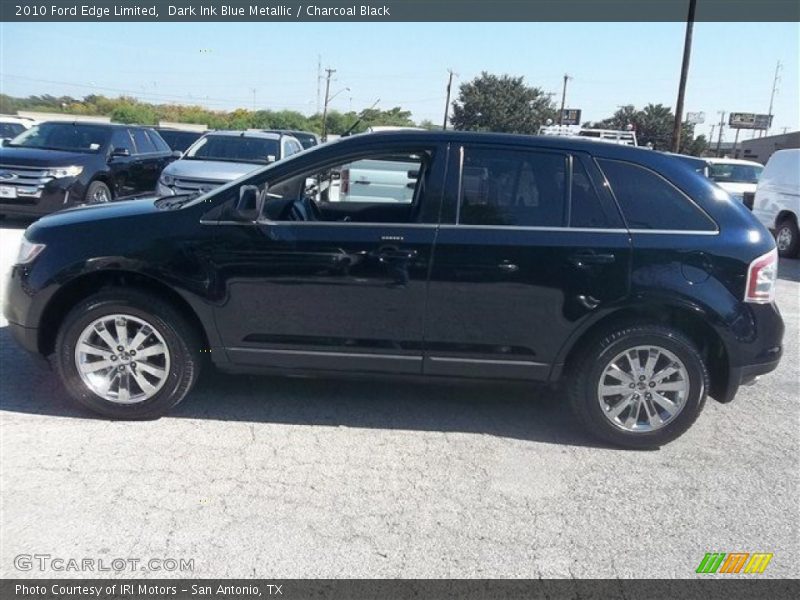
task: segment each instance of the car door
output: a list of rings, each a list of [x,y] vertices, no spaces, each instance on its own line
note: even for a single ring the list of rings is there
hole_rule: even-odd
[[[341,168],[341,164],[316,164],[269,181],[270,198],[264,217],[254,223],[233,223],[221,218],[213,224],[217,228],[214,256],[221,279],[217,282],[220,298],[216,311],[216,322],[230,361],[244,366],[325,370],[356,370],[420,374],[422,370],[422,349],[427,279],[437,225],[446,147],[381,147],[379,154],[396,153],[416,158],[422,172],[413,200],[404,207],[393,205],[387,211],[376,205],[365,205],[342,214],[333,203],[320,206],[317,220],[285,220],[277,211],[289,201],[320,173],[331,173]]]
[[[129,128],[118,127],[113,129],[110,147],[110,155],[108,159],[108,164],[113,184],[113,194],[115,198],[123,197],[132,195],[137,188],[136,175],[136,150]]]
[[[613,200],[603,188],[596,165],[586,155],[520,146],[493,146],[472,143],[453,152],[442,223],[436,243],[429,287],[424,368],[425,374],[547,380],[568,337],[586,320],[602,313],[627,294],[631,242]]]
[[[138,195],[154,192],[161,171],[166,164],[165,154],[157,149],[145,130],[141,128],[132,128],[131,132],[136,148],[135,160],[131,163],[131,178],[134,183],[133,194]]]

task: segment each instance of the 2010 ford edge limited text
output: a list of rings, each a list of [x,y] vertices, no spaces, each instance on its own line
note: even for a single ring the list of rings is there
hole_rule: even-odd
[[[28,350],[53,358],[65,386],[79,403],[112,418],[151,418],[167,412],[190,392],[207,352],[217,367],[232,372],[331,373],[349,371],[398,375],[559,382],[580,423],[605,441],[633,447],[655,447],[682,435],[700,414],[707,396],[730,403],[740,386],[778,366],[784,325],[773,299],[778,260],[773,239],[741,203],[672,156],[634,148],[577,139],[464,133],[403,131],[354,136],[304,152],[201,196],[181,196],[67,210],[41,219],[27,230],[7,287],[6,315],[17,340]],[[397,202],[332,202],[326,193],[350,164],[363,159],[406,164],[412,195],[397,187]]]

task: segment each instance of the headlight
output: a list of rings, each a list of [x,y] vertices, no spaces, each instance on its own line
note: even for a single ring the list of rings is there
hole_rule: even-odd
[[[166,186],[171,186],[174,184],[175,180],[174,176],[164,173],[162,173],[159,182]]]
[[[57,179],[62,178],[78,176],[83,170],[83,166],[75,165],[66,167],[52,168],[44,171],[44,177],[52,177]]]
[[[44,244],[34,243],[30,242],[27,238],[23,237],[19,247],[17,258],[15,264],[20,265],[27,264],[31,262],[44,250],[45,246]]]

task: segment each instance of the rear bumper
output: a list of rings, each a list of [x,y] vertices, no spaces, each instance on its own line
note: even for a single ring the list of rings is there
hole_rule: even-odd
[[[777,357],[773,360],[769,362],[761,363],[730,368],[727,385],[723,394],[719,397],[714,398],[721,403],[728,403],[732,401],[736,395],[740,386],[748,385],[754,382],[759,376],[767,374],[775,370],[778,366],[782,352],[779,349],[776,353]]]

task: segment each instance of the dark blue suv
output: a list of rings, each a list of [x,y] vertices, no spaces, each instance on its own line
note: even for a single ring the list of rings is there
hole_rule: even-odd
[[[42,219],[28,229],[7,287],[6,315],[17,339],[25,348],[53,359],[66,388],[81,404],[112,418],[151,418],[163,414],[189,394],[205,356],[223,371],[332,374],[352,371],[390,375],[537,381],[560,385],[581,423],[603,440],[632,447],[654,447],[680,436],[700,414],[707,396],[730,403],[740,385],[776,368],[782,352],[783,323],[774,301],[777,260],[773,239],[747,209],[682,161],[661,153],[589,140],[470,133],[398,131],[354,136],[301,153],[203,195],[163,198],[68,210]],[[341,174],[360,173],[358,182]]]

